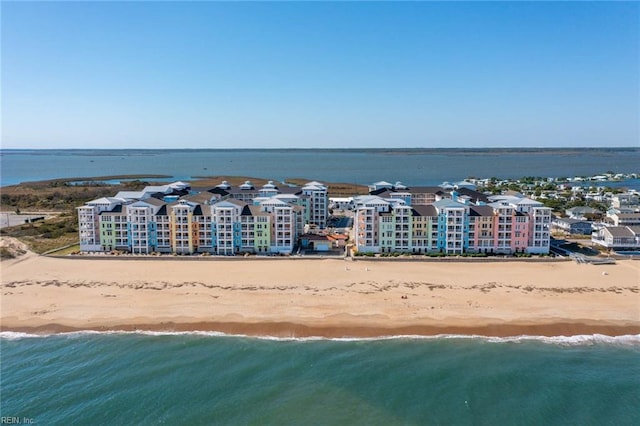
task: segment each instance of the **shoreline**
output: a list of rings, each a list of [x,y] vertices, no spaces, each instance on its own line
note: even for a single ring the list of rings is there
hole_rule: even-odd
[[[197,262],[150,262],[144,259],[112,259],[106,262],[95,259],[56,258],[29,253],[16,259],[2,262],[0,330],[41,334],[91,330],[98,331],[217,332],[236,335],[281,337],[372,338],[404,335],[433,336],[445,334],[501,337],[522,336],[621,335],[640,334],[640,261],[623,260],[614,265],[595,265],[570,262],[532,262],[527,260],[503,262],[413,262],[390,260],[351,262],[340,259],[283,259],[273,262],[252,259]]]
[[[509,338],[510,337],[566,337],[590,335],[599,335],[614,337],[640,335],[640,325],[618,324],[591,324],[587,322],[534,324],[488,324],[483,326],[411,325],[399,327],[388,327],[313,325],[298,324],[289,322],[269,323],[217,322],[201,322],[185,323],[161,322],[152,324],[128,323],[105,327],[80,328],[58,324],[47,324],[36,326],[0,327],[0,332],[12,332],[39,335],[50,335],[81,332],[147,332],[170,333],[210,332],[224,335],[263,338],[281,338],[366,339],[403,337],[431,337],[444,336]]]

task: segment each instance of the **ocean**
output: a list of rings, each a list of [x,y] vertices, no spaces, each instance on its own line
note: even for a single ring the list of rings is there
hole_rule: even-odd
[[[467,338],[451,336],[362,340],[278,340],[208,334],[78,333],[39,337],[4,332],[2,336],[2,415],[33,420],[34,424],[59,425],[145,425],[158,424],[203,425],[508,425],[640,425],[640,337],[579,336],[568,338]]]
[[[409,185],[437,185],[444,181],[455,182],[468,177],[489,178],[519,178],[525,176],[559,177],[588,176],[612,171],[622,173],[639,173],[640,148],[586,148],[582,149],[418,149],[280,150],[15,150],[0,150],[0,187],[22,182],[58,178],[76,178],[112,175],[141,174],[156,174],[169,175],[176,180],[186,180],[200,176],[249,176],[270,179],[281,182],[288,178],[306,178],[320,181],[365,184],[385,180],[393,183],[399,181]],[[631,183],[640,187],[639,180]]]
[[[507,339],[453,336],[426,338],[404,337],[385,339],[291,340],[218,335],[214,333],[76,333],[46,336],[35,336],[6,332],[0,334],[0,423],[16,422],[49,425],[245,424],[266,425],[569,425],[640,425],[640,336],[580,336],[549,338],[517,337]],[[366,184],[381,180],[417,185],[430,185],[469,177],[497,177],[594,175],[611,170],[626,173],[638,172],[640,149],[498,150],[161,150],[156,151],[136,150],[1,150],[1,186],[34,180],[126,174],[167,174],[178,180],[205,175],[245,175],[280,180],[301,177],[318,180]]]

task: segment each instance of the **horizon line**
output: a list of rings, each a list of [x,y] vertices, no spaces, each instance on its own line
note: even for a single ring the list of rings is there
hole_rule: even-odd
[[[562,146],[558,147],[528,146],[510,147],[497,146],[493,147],[329,147],[325,148],[303,147],[253,147],[249,148],[235,147],[220,147],[216,148],[206,147],[192,147],[150,148],[144,147],[122,148],[17,148],[4,148],[0,147],[0,151],[104,151],[138,151],[142,150],[149,151],[179,150],[192,151],[214,150],[227,151],[253,151],[257,150],[266,151],[280,151],[287,150],[310,151],[338,151],[361,150],[376,150],[380,151],[397,150],[496,150],[564,150],[587,149],[591,150],[604,149],[640,149],[640,146]]]

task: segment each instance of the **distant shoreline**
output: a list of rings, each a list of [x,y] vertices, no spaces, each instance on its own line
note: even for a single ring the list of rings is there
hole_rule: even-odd
[[[287,148],[283,147],[275,148],[163,148],[61,148],[47,149],[25,148],[6,148],[0,149],[0,153],[51,152],[161,152],[181,152],[186,151],[195,152],[199,151],[204,152],[227,151],[245,152],[256,151],[306,151],[329,152],[367,151],[376,152],[394,151],[405,152],[426,152],[435,151],[444,152],[448,151],[460,153],[461,152],[524,152],[547,151],[569,151],[573,152],[594,151],[622,151],[626,150],[633,151],[640,151],[640,148],[633,146],[623,147],[612,147],[602,146],[600,147],[486,147],[482,148],[464,147],[396,147],[392,148],[386,147],[337,148],[303,148],[293,147]]]
[[[284,148],[210,149],[204,148],[182,149],[116,149],[0,150],[3,163],[2,186],[63,177],[91,176],[97,174],[127,175],[136,172],[156,174],[171,174],[173,180],[191,181],[194,175],[262,176],[275,181],[283,181],[293,176],[304,176],[323,182],[347,182],[358,184],[368,184],[381,179],[413,185],[432,185],[448,181],[453,182],[471,176],[489,177],[496,176],[502,179],[511,179],[526,176],[581,176],[596,175],[612,170],[618,173],[638,173],[637,161],[640,156],[640,149],[636,147],[594,147],[588,148],[574,147],[552,148],[528,147],[518,148],[386,148]],[[49,166],[60,163],[64,167],[53,169]]]

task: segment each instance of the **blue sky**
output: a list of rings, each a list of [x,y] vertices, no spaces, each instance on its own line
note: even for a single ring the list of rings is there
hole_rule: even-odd
[[[87,2],[2,2],[2,148],[251,148],[374,147],[537,147],[640,146],[640,4],[636,2],[543,2],[349,3]]]

